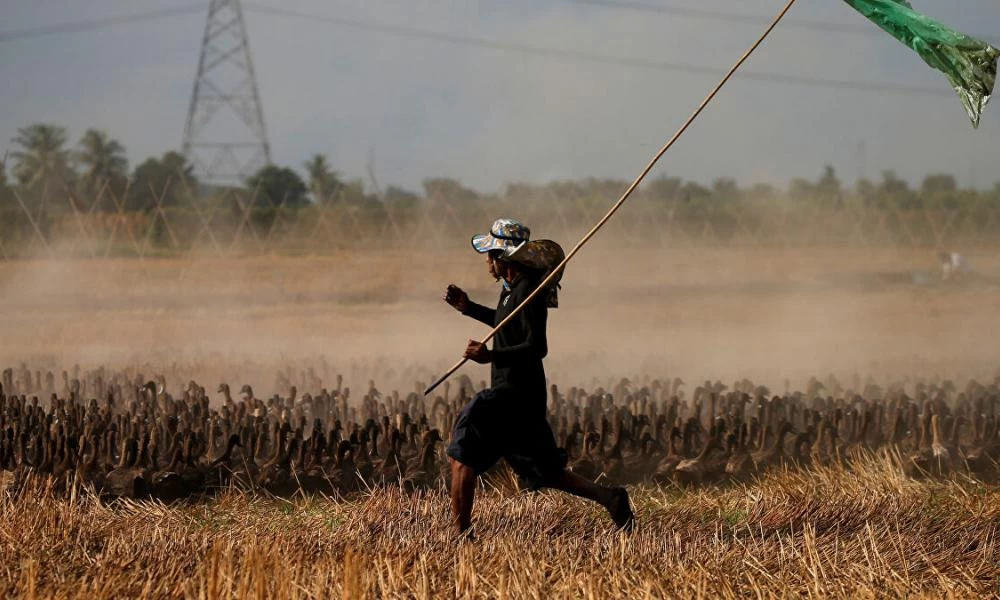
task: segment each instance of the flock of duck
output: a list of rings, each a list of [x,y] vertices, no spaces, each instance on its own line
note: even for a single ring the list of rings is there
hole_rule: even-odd
[[[53,374],[21,368],[4,370],[0,393],[0,464],[9,491],[17,491],[29,480],[43,478],[56,494],[83,489],[107,498],[154,498],[166,502],[205,495],[230,486],[284,497],[313,493],[341,496],[380,486],[402,486],[409,491],[443,484],[448,476],[442,444],[458,411],[479,387],[465,376],[427,400],[420,393],[381,393],[372,382],[362,398],[355,400],[339,375],[334,387],[324,388],[314,375],[302,382],[316,387],[314,393],[299,395],[295,385],[284,385],[283,393],[260,399],[248,384],[234,397],[225,382],[212,393],[191,380],[177,396],[168,393],[165,377],[146,378],[103,370],[63,372],[60,386]],[[729,385],[708,382],[688,392],[680,379],[652,379],[639,384],[624,378],[608,388],[550,388],[549,417],[558,440],[570,456],[569,468],[588,478],[619,484],[651,483],[690,486],[748,480],[768,470],[838,464],[846,467],[862,453],[888,451],[906,473],[914,477],[944,477],[960,472],[990,483],[1000,480],[999,378],[986,384],[971,380],[962,388],[948,380],[904,381],[881,388],[872,382],[847,390],[833,377],[811,381],[805,390],[776,394],[745,379]]]

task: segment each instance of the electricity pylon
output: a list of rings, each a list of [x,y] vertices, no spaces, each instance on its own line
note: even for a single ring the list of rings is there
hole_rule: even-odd
[[[183,154],[193,164],[195,174],[202,183],[218,185],[240,184],[261,167],[271,163],[270,151],[242,8],[239,0],[211,0],[183,140]]]

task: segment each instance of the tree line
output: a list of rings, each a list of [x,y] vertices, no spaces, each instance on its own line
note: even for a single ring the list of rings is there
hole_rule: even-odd
[[[124,203],[125,210],[148,211],[158,206],[177,207],[205,194],[207,188],[195,177],[193,166],[178,151],[166,151],[161,156],[148,158],[131,170],[124,146],[102,130],[88,129],[74,146],[70,148],[66,128],[49,124],[34,124],[20,129],[11,141],[14,149],[0,165],[0,205],[7,206],[15,202],[14,191],[33,210],[42,214],[60,208],[67,196],[82,209],[89,209],[92,202],[102,202],[101,210],[117,210],[117,203]],[[244,187],[274,198],[275,204],[284,200],[289,207],[305,206],[312,197],[326,197],[342,187],[350,189],[331,168],[325,156],[316,155],[303,165],[309,176],[309,186],[293,169],[271,165],[264,167],[247,179]]]
[[[175,150],[147,159],[131,169],[124,145],[104,131],[89,128],[72,147],[65,128],[50,124],[33,124],[19,129],[11,141],[13,149],[0,165],[0,209],[24,208],[41,217],[69,209],[67,198],[80,210],[115,211],[120,204],[127,211],[153,211],[158,204],[166,208],[181,208],[195,199],[219,194],[220,189],[198,182],[191,164]],[[796,203],[807,202],[835,207],[848,201],[870,207],[892,207],[902,210],[927,207],[952,209],[1000,203],[1000,181],[989,192],[960,188],[953,174],[928,174],[917,188],[887,170],[878,181],[862,179],[851,188],[843,184],[832,167],[826,166],[815,180],[795,179],[784,189],[766,183],[741,187],[733,178],[719,177],[708,186],[676,177],[660,177],[644,184],[638,195],[646,201],[696,210],[706,207],[784,200]],[[404,211],[431,197],[443,199],[457,207],[490,198],[450,178],[425,179],[420,193],[392,186],[377,196],[358,179],[345,180],[324,155],[318,153],[301,165],[304,177],[288,166],[269,165],[261,168],[237,188],[228,188],[256,201],[261,211],[272,211],[278,204],[292,210],[333,202],[360,207],[392,206]],[[604,203],[619,196],[629,182],[602,178],[541,184],[512,183],[500,194],[507,198],[558,199],[573,198],[581,202]]]

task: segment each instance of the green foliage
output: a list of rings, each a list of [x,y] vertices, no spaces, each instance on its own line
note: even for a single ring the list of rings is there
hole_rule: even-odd
[[[365,193],[363,180],[359,178],[355,178],[345,183],[341,188],[337,196],[339,201],[349,206],[357,207],[367,211],[375,210],[379,205],[375,197]]]
[[[707,188],[695,182],[688,181],[681,187],[680,192],[681,198],[688,203],[698,203],[706,201],[712,197],[712,192]]]
[[[734,202],[739,200],[741,194],[737,183],[735,179],[727,177],[723,177],[715,180],[712,185],[712,194],[718,200],[724,202]]]
[[[664,176],[653,180],[649,183],[647,189],[650,196],[656,200],[661,201],[673,201],[679,198],[683,183],[681,179],[677,177],[668,177]]]
[[[765,183],[759,183],[752,186],[744,192],[744,198],[750,202],[763,202],[771,200],[780,196],[781,192],[773,185]]]
[[[284,202],[287,207],[300,207],[308,204],[308,189],[300,176],[289,168],[269,165],[262,168],[247,180],[247,188],[256,198],[255,206],[267,207],[271,204],[277,206]]]
[[[788,194],[793,200],[800,202],[815,201],[830,205],[840,202],[842,198],[842,188],[840,180],[836,176],[835,169],[830,165],[825,165],[823,173],[814,184],[805,179],[797,178],[791,181]]]
[[[192,195],[196,194],[197,181],[193,174],[193,168],[180,153],[168,151],[159,158],[149,158],[135,169],[132,177],[127,205],[130,209],[147,211],[155,209],[157,198],[161,198],[161,202],[164,207],[180,206],[189,202]]]
[[[458,181],[448,178],[432,178],[423,180],[423,186],[426,197],[438,199],[453,202],[473,202],[477,200],[479,196],[475,191],[461,185]]]
[[[194,243],[191,239],[205,230],[202,219],[211,218],[211,230],[220,234],[215,243],[227,246],[241,227],[246,240],[274,233],[275,240],[290,231],[313,233],[320,218],[343,237],[345,230],[390,232],[395,235],[426,220],[450,226],[483,222],[484,217],[503,214],[522,218],[531,223],[557,222],[560,227],[584,228],[628,187],[629,181],[595,178],[555,181],[546,184],[510,183],[501,193],[483,194],[447,177],[424,179],[421,192],[390,185],[380,199],[367,192],[362,179],[346,179],[333,170],[326,155],[316,154],[304,163],[307,183],[292,169],[268,165],[248,179],[245,187],[214,187],[200,184],[193,175],[193,168],[177,151],[144,160],[126,180],[128,163],[123,145],[104,132],[89,128],[72,152],[66,149],[66,130],[51,124],[33,124],[18,130],[7,164],[0,165],[0,219],[10,240],[20,231],[30,240],[34,230],[15,194],[22,199],[31,217],[43,232],[77,230],[66,194],[74,189],[79,208],[112,211],[115,207],[106,195],[95,207],[103,188],[119,199],[127,185],[126,211],[147,212],[136,219],[151,226],[151,245],[160,248],[208,243],[203,235]],[[783,188],[768,184],[742,186],[732,177],[719,177],[708,186],[676,176],[662,176],[647,181],[635,193],[630,210],[651,226],[689,228],[710,239],[763,231],[761,224],[786,215],[810,221],[825,208],[834,210],[843,205],[889,211],[889,218],[873,218],[873,230],[903,228],[911,243],[935,234],[922,228],[928,220],[922,211],[955,211],[953,224],[988,222],[1000,200],[1000,182],[991,191],[961,190],[953,174],[929,174],[915,190],[892,171],[885,171],[877,182],[861,179],[852,188],[844,186],[831,165],[826,165],[817,178],[798,178]],[[171,227],[150,216],[160,196]],[[257,191],[256,202],[246,217],[243,209]],[[283,201],[287,212],[276,209]]]
[[[890,206],[906,209],[911,208],[915,208],[921,205],[921,199],[909,186],[906,181],[899,178],[894,171],[888,170],[883,172],[883,180],[876,192],[879,207],[884,208]]]
[[[941,193],[953,193],[957,191],[957,183],[955,177],[949,174],[935,174],[926,176],[921,185],[921,193],[925,195],[931,195]]]
[[[823,174],[817,182],[815,188],[815,192],[818,198],[825,201],[832,201],[840,198],[842,192],[840,180],[836,176],[834,168],[830,165],[825,165]]]
[[[9,187],[6,170],[6,156],[1,162],[0,160],[0,209],[9,209],[14,207],[15,203],[12,191]]]
[[[71,156],[81,171],[78,186],[83,197],[95,201],[105,186],[109,187],[112,194],[119,197],[126,187],[128,178],[128,162],[125,155],[125,148],[116,140],[109,137],[105,132],[89,128],[78,143],[78,150]],[[101,204],[105,210],[113,210],[113,203],[107,202]]]
[[[11,140],[19,149],[10,154],[14,162],[13,173],[18,183],[25,188],[37,187],[55,179],[65,182],[73,179],[73,173],[69,166],[69,152],[64,148],[67,138],[65,128],[47,124],[34,124],[18,130],[17,135]]]
[[[924,178],[920,190],[920,195],[923,204],[930,207],[937,208],[954,209],[964,204],[972,206],[976,198],[972,197],[963,199],[963,195],[968,197],[969,193],[959,192],[955,176],[948,174],[932,174]]]
[[[808,180],[801,178],[795,178],[790,182],[788,195],[794,200],[801,201],[807,201],[814,197],[814,189],[812,185]]]
[[[335,196],[342,185],[337,172],[333,171],[329,164],[327,157],[323,154],[314,154],[304,165],[308,177],[309,187],[314,203],[318,204],[335,201]]]
[[[861,199],[866,206],[870,206],[876,204],[877,200],[877,189],[873,182],[864,178],[858,181],[856,185],[855,192]]]
[[[390,186],[385,192],[383,198],[383,202],[387,205],[399,210],[408,210],[416,208],[421,201],[421,197],[417,194],[396,186]]]

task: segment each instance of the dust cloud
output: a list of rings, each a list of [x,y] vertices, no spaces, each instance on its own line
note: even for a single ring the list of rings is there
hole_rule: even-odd
[[[487,274],[484,260],[469,249],[443,251],[343,251],[333,256],[119,260],[31,260],[0,262],[0,303],[4,317],[0,335],[0,365],[54,370],[103,367],[151,376],[164,373],[173,391],[192,379],[213,390],[223,380],[235,388],[249,382],[261,397],[280,390],[279,372],[293,382],[310,370],[329,387],[340,372],[348,385],[363,391],[374,378],[381,390],[411,391],[458,360],[467,339],[484,335],[484,327],[459,315],[440,299],[445,286],[455,282],[482,304],[495,303],[499,289]],[[942,284],[937,278],[933,251],[861,248],[670,247],[660,250],[638,249],[607,237],[584,249],[567,269],[559,309],[550,312],[548,374],[560,385],[607,386],[618,378],[681,377],[691,387],[709,379],[730,382],[744,376],[780,392],[787,383],[799,387],[810,377],[836,376],[848,384],[855,375],[883,380],[938,375],[959,380],[997,376],[1000,330],[1000,288],[989,282]],[[984,251],[969,257],[981,272],[1000,272],[994,252]],[[488,380],[488,368],[469,364],[461,370],[475,381]]]

